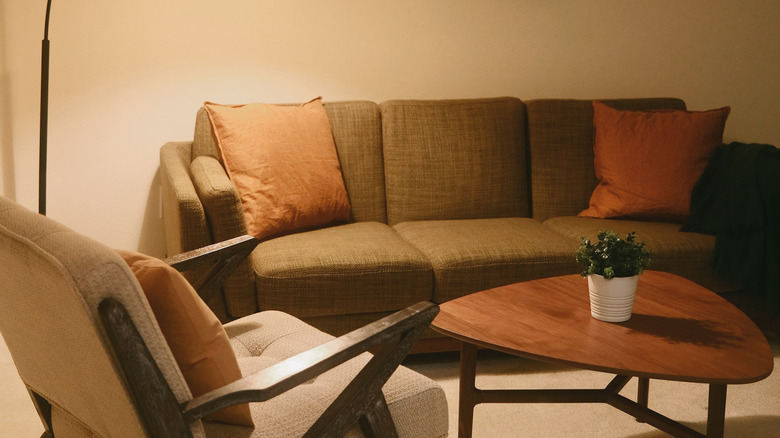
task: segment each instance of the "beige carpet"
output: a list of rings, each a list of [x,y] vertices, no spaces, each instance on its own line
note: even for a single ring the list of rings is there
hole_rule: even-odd
[[[652,438],[669,436],[610,406],[601,404],[492,404],[476,406],[473,437],[477,438],[486,437],[617,437]],[[477,387],[487,389],[603,388],[613,376],[606,374],[551,365],[489,351],[480,351],[477,368]],[[729,386],[727,392],[725,435],[729,437],[780,437],[780,339],[770,334],[769,339],[773,349],[775,369],[767,379],[751,384]],[[706,428],[708,385],[651,380],[649,407],[704,434]],[[443,386],[449,403],[450,437],[457,437],[458,359],[457,354],[416,356],[407,360],[406,365],[433,378]],[[633,379],[621,393],[635,401],[637,379]]]
[[[624,413],[605,405],[511,404],[507,405],[480,405],[475,410],[474,437],[617,437],[650,438],[667,436],[647,425],[639,423]],[[557,367],[482,350],[478,367],[477,386],[484,388],[601,388],[612,378],[607,374]],[[780,437],[780,338],[770,336],[775,358],[775,370],[769,378],[757,383],[745,385],[733,385],[728,388],[726,431],[726,437]],[[42,431],[37,415],[21,382],[5,345],[0,337],[0,437],[39,437]],[[707,385],[672,382],[652,381],[650,388],[650,407],[703,432],[706,418]],[[446,392],[450,409],[450,437],[457,437],[458,358],[456,353],[413,356],[405,364],[439,381]],[[635,379],[622,391],[633,398],[636,386]]]

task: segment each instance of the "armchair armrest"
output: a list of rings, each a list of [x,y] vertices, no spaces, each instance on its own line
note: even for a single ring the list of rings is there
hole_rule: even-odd
[[[367,351],[379,346],[373,357],[314,424],[305,436],[320,436],[326,431],[334,436],[343,436],[358,420],[366,436],[394,436],[395,429],[381,389],[422,333],[428,327],[439,311],[438,305],[430,302],[420,302],[396,313],[314,348],[280,362],[261,371],[194,399],[182,406],[186,422],[192,422],[222,408],[242,403],[267,401]]]
[[[204,301],[208,300],[212,295],[220,289],[225,281],[232,273],[246,258],[261,241],[257,238],[247,235],[238,237],[173,256],[163,260],[180,272],[207,268],[199,278],[193,281],[193,286]]]
[[[124,306],[114,298],[106,298],[99,304],[99,312],[110,343],[114,350],[148,434],[154,437],[191,437],[189,424],[221,408],[242,403],[268,400],[367,351],[376,347],[376,352],[364,367],[310,428],[304,437],[325,436],[344,436],[357,422],[366,436],[396,437],[397,433],[382,391],[383,386],[439,311],[438,305],[428,302],[419,303],[320,346],[299,354],[266,369],[182,404],[178,402]]]

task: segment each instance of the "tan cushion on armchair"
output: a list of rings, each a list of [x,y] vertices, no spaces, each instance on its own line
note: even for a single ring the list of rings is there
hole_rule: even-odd
[[[118,250],[119,255],[127,262],[141,286],[166,340],[194,397],[199,396],[240,379],[242,375],[227,336],[220,322],[201,299],[191,285],[178,271],[159,259],[132,251]],[[209,416],[216,420],[246,426],[253,426],[248,404],[227,407]]]
[[[330,341],[332,337],[285,313],[267,310],[224,325],[242,370],[245,375],[264,369],[289,357]],[[321,412],[370,358],[369,354],[364,354],[344,364],[266,402],[251,404],[252,415],[257,426],[250,437],[300,437],[318,417]],[[436,438],[447,436],[448,428],[448,413],[447,402],[443,390],[436,382],[401,365],[382,388],[400,438],[416,438],[421,437]],[[235,436],[229,434],[234,426],[206,422],[205,427],[209,438]],[[346,437],[355,438],[363,436],[356,427],[348,433]]]

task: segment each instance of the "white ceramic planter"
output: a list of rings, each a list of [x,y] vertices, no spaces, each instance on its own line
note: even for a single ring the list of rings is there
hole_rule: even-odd
[[[588,277],[588,282],[590,298],[591,313],[592,317],[602,321],[611,322],[622,322],[627,321],[631,317],[634,300],[638,283],[638,275],[630,277],[618,277],[610,279],[605,279],[602,275],[593,274]]]

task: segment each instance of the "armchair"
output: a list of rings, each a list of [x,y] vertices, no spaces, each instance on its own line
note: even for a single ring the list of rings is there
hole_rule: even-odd
[[[144,295],[127,264],[113,250],[6,199],[0,197],[0,330],[46,429],[42,436],[258,437],[263,436],[359,436],[383,436],[438,437],[447,435],[447,407],[443,392],[436,383],[398,364],[439,310],[434,304],[423,302],[336,339],[282,312],[260,312],[224,325],[244,377],[215,391],[193,398]],[[207,264],[218,267],[197,282],[200,293],[216,290],[227,275],[258,242],[251,237],[242,237],[166,260],[175,268],[188,269]],[[204,420],[205,415],[225,407],[249,402],[255,428]]]

